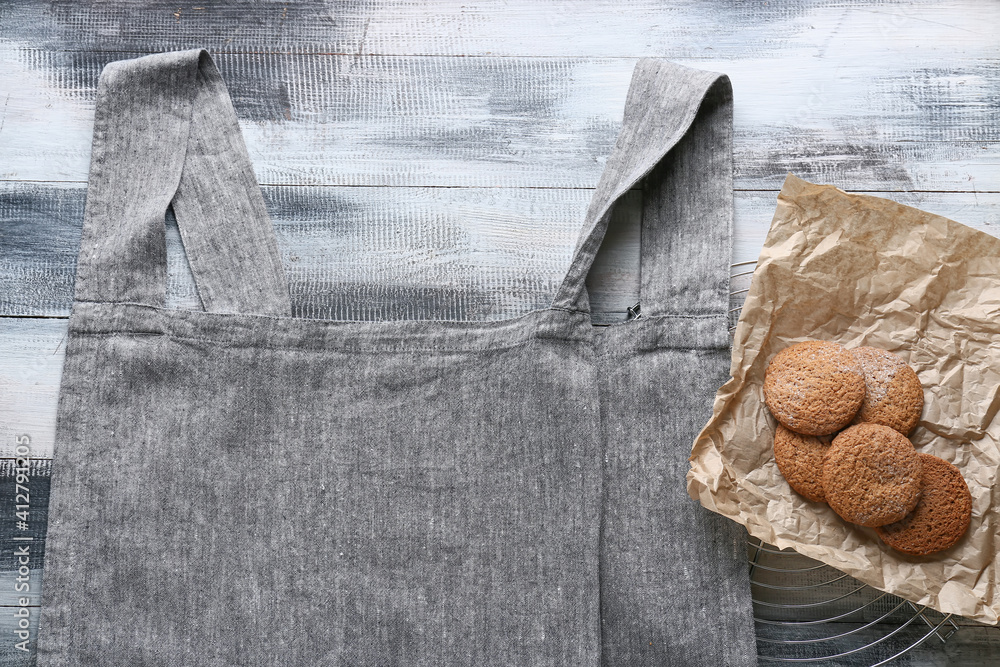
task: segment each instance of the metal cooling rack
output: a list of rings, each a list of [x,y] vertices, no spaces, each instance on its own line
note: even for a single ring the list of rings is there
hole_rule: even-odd
[[[829,566],[801,555],[790,549],[781,550],[748,536],[748,555],[759,661],[763,663],[803,663],[831,665],[876,666],[889,664],[935,637],[943,644],[959,629],[956,616],[946,615],[877,590]],[[731,265],[730,332],[734,332],[757,262],[750,261]]]

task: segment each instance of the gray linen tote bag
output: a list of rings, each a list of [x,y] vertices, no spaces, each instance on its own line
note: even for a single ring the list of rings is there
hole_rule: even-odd
[[[277,244],[224,83],[207,52],[194,50],[111,63],[100,76],[88,196],[58,410],[37,658],[39,666],[210,665],[736,665],[756,662],[746,567],[737,528],[685,498],[684,473],[690,444],[727,369],[725,298],[731,212],[730,93],[726,78],[655,61],[641,61],[632,80],[622,134],[588,214],[583,240],[552,307],[500,322],[336,321],[294,318]],[[644,215],[643,318],[616,327],[594,328],[590,322],[584,282],[615,200],[656,165],[648,202]],[[204,311],[166,309],[164,212],[173,206]]]

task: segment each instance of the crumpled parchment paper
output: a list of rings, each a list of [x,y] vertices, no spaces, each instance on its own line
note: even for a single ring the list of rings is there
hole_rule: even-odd
[[[778,547],[789,548],[834,567],[874,587],[938,610],[995,625],[1000,621],[1000,516],[995,480],[1000,462],[1000,303],[1000,240],[948,219],[876,197],[848,194],[832,186],[815,185],[788,175],[734,335],[730,379],[717,393],[711,418],[694,442],[687,481],[689,494],[708,508],[746,525],[750,534]],[[832,340],[851,348],[868,345],[892,351],[913,366],[923,385],[925,405],[920,423],[909,437],[918,451],[934,454],[958,466],[970,488],[973,506],[970,529],[957,545],[938,554],[920,557],[898,553],[881,543],[873,530],[844,522],[826,504],[809,502],[791,490],[774,463],[773,439],[776,422],[764,406],[762,388],[765,368],[774,354],[791,344],[808,339]]]

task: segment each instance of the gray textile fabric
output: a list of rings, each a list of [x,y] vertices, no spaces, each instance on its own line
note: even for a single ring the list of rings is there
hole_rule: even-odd
[[[731,216],[731,92],[726,77],[655,61],[640,61],[632,80],[622,134],[590,208],[576,256],[551,308],[502,322],[349,322],[293,318],[277,247],[225,87],[207,52],[190,50],[109,64],[99,86],[91,178],[59,406],[38,648],[38,665],[344,665],[747,665],[757,663],[742,535],[735,525],[708,513],[686,496],[684,478],[690,444],[728,370],[726,300]],[[643,234],[643,318],[619,326],[591,327],[584,282],[617,198],[647,174]],[[163,213],[173,203],[205,312],[164,309]]]
[[[628,667],[671,665],[756,665],[756,653],[746,555],[746,532],[740,526],[693,503],[685,490],[688,458],[694,437],[710,416],[716,390],[729,378],[728,305],[732,223],[732,90],[728,77],[645,59],[636,65],[621,133],[589,209],[592,231],[581,244],[556,303],[586,303],[586,293],[577,279],[590,264],[609,221],[612,203],[644,175],[641,238],[640,319],[594,330],[605,452],[603,478],[603,521],[600,562],[603,666]]]

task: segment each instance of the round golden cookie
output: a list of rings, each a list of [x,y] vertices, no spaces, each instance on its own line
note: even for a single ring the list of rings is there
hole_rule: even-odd
[[[854,419],[854,423],[876,423],[890,427],[907,436],[916,425],[922,412],[924,402],[922,386],[916,372],[892,352],[873,347],[863,347],[851,350],[861,367],[866,381],[866,393],[860,409]]]
[[[825,341],[806,341],[783,349],[774,356],[766,370],[763,390],[765,403],[775,418],[788,429],[806,435],[825,435],[837,431],[850,423],[862,403],[865,392],[865,382],[861,368],[854,356],[839,344]]]
[[[865,423],[850,427],[836,436],[825,458],[822,479],[827,502],[836,513],[849,522],[868,527],[875,527],[899,521],[912,511],[920,498],[922,485],[922,467],[921,460],[910,441],[897,431],[882,425]]]
[[[880,537],[890,547],[904,553],[916,555],[926,555],[945,550],[957,543],[967,530],[971,519],[971,495],[961,472],[952,464],[936,456],[921,453],[923,488],[921,498],[913,512],[900,521],[874,529]]]
[[[774,446],[775,460],[780,471],[793,490],[811,501],[818,502],[825,502],[825,494],[822,484],[822,473],[824,457],[830,446],[829,438],[821,439],[821,437],[798,434],[779,424],[775,433]]]

